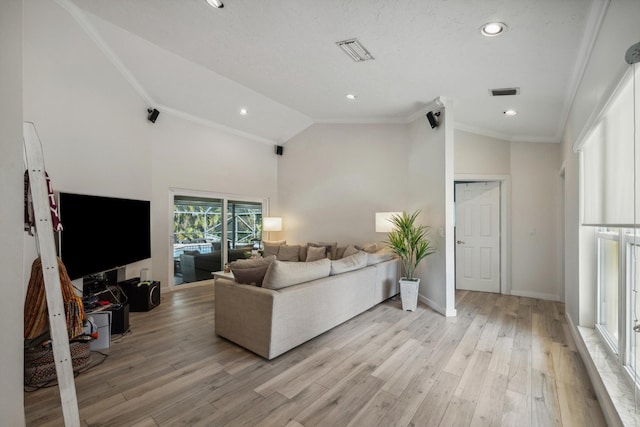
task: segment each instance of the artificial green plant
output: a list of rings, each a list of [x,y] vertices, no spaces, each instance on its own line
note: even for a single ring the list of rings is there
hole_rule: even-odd
[[[410,215],[405,212],[393,215],[389,220],[395,228],[388,235],[386,242],[389,246],[400,258],[402,262],[406,276],[405,279],[415,281],[414,274],[416,268],[423,259],[435,252],[428,237],[430,227],[422,225],[418,225],[415,223],[420,211],[419,210]]]

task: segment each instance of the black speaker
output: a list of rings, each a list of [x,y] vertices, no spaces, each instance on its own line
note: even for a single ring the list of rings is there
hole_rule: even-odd
[[[432,129],[437,127],[439,124],[436,118],[433,113],[434,112],[428,112],[426,116],[432,128]],[[440,114],[435,114],[438,115]]]
[[[154,123],[156,122],[158,115],[159,117],[159,112],[158,110],[154,108],[154,109],[149,108],[147,111],[148,113],[148,120]]]
[[[160,304],[160,282],[156,281],[150,282],[145,282],[134,284],[130,280],[121,283],[123,292],[126,296],[129,304],[129,310],[132,312],[143,312],[148,311],[156,307]]]
[[[112,315],[111,334],[122,334],[129,330],[129,304],[122,305],[117,305],[111,309]]]
[[[276,145],[275,147],[275,151],[276,155],[282,156],[283,155],[283,151],[284,147],[279,145]]]

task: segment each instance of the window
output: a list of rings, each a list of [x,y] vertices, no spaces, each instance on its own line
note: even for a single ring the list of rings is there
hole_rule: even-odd
[[[627,73],[586,135],[574,148],[580,152],[582,220],[582,227],[597,227],[595,234],[595,264],[597,271],[595,327],[614,355],[618,365],[639,388],[638,376],[640,368],[638,342],[640,331],[640,309],[637,260],[640,255],[640,231],[636,232],[640,218],[640,200],[638,196],[640,189],[640,147],[636,136],[640,123],[633,111],[640,111],[637,100],[640,89],[636,81],[640,80],[640,67]],[[633,329],[638,326],[638,333]]]

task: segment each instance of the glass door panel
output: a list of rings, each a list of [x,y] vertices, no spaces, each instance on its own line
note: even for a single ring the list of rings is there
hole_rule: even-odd
[[[223,233],[223,199],[212,199],[174,195],[173,230],[174,285],[212,279],[211,273],[222,269],[224,264],[222,247]]]
[[[259,249],[261,239],[262,217],[262,203],[237,201],[228,201],[227,208],[227,233],[229,244],[228,262],[249,257],[252,251]]]

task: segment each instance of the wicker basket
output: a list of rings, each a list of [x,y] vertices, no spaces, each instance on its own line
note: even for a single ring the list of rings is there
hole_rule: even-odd
[[[24,356],[24,384],[27,386],[36,387],[45,385],[57,379],[55,364],[52,348],[43,348],[25,349]],[[72,361],[73,372],[79,372],[87,368],[90,362],[91,353],[89,342],[72,342],[69,344]]]

